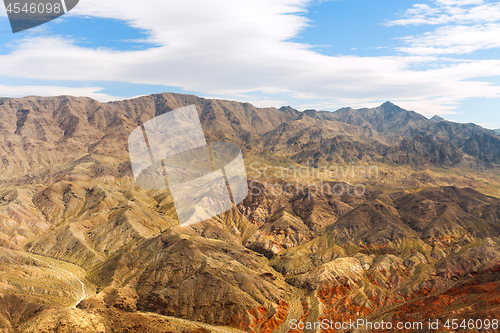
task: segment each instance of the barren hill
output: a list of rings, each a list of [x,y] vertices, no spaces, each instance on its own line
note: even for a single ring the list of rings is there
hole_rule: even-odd
[[[203,332],[207,331],[290,332],[290,319],[306,321],[363,319],[392,321],[443,318],[486,318],[498,313],[500,301],[500,196],[497,170],[500,140],[495,133],[475,125],[453,123],[434,118],[430,119],[388,103],[373,109],[299,112],[289,107],[260,109],[246,103],[205,99],[187,95],[162,94],[103,104],[87,98],[71,97],[0,99],[0,298],[0,330],[7,332]],[[240,205],[217,217],[182,229],[179,225],[170,191],[138,188],[133,178],[127,148],[127,136],[139,125],[156,116],[190,104],[196,104],[208,141],[233,141],[243,149],[249,175],[249,195]],[[344,178],[279,174],[284,166],[331,170],[340,166]],[[377,166],[377,178],[356,177],[352,164]],[[317,191],[319,182],[328,189],[363,185],[363,192]],[[256,161],[270,173],[256,176],[250,164]],[[483,168],[481,173],[460,170],[471,166]]]
[[[301,113],[289,107],[258,109],[247,103],[205,99],[190,95],[168,94],[159,94],[118,102],[100,103],[91,99],[65,96],[49,98],[29,97],[18,99],[0,98],[0,161],[4,176],[56,168],[90,154],[107,155],[127,159],[127,137],[136,126],[158,115],[189,104],[197,104],[203,127],[209,140],[237,142],[249,154],[265,157],[273,155],[284,156],[300,163],[311,158],[316,164],[364,161],[424,167],[433,166],[482,166],[493,167],[500,163],[500,139],[494,132],[473,124],[461,124],[444,121],[429,120],[418,113],[404,110],[388,102],[374,109],[341,109],[335,112],[320,112],[311,110]]]

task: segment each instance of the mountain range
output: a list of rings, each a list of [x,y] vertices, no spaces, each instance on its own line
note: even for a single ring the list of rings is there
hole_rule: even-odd
[[[342,322],[361,318],[373,321],[418,321],[481,318],[495,318],[500,309],[500,138],[495,132],[473,124],[456,124],[436,116],[431,119],[388,102],[370,110],[345,108],[334,112],[310,110],[300,112],[290,107],[262,109],[243,103],[176,94],[159,94],[103,104],[91,99],[66,96],[48,98],[34,97],[0,99],[0,293],[0,328],[5,332],[291,332],[304,332],[290,327],[292,320],[315,322],[325,319]],[[242,148],[249,175],[249,196],[239,205],[219,216],[185,228],[179,226],[170,190],[146,190],[135,185],[128,154],[128,135],[139,125],[159,115],[195,103],[207,141],[233,142]],[[263,175],[265,165],[276,169],[305,167],[318,171],[351,168],[343,177]],[[360,193],[310,191],[320,179],[328,189],[362,185]],[[376,167],[376,177],[354,175],[354,167]],[[276,192],[285,184],[289,190]]]
[[[13,172],[33,170],[35,166],[48,167],[65,160],[68,151],[72,159],[76,154],[104,153],[125,157],[127,140],[123,140],[136,125],[163,113],[187,104],[198,104],[201,121],[209,140],[225,140],[239,144],[247,153],[266,158],[275,154],[300,163],[310,158],[317,164],[363,162],[372,162],[421,167],[442,166],[496,167],[500,162],[500,139],[494,132],[473,124],[462,124],[446,121],[438,117],[429,119],[415,112],[405,110],[389,102],[383,104],[377,108],[356,110],[347,108],[332,112],[310,110],[300,112],[290,107],[258,109],[249,104],[218,100],[210,100],[188,95],[162,94],[142,97],[122,102],[100,103],[87,98],[62,97],[48,98],[0,99],[2,167]]]

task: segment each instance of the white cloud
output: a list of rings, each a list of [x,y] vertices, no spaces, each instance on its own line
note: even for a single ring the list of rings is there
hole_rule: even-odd
[[[470,26],[462,25],[441,27],[432,32],[417,36],[411,36],[403,38],[410,46],[397,48],[400,51],[417,55],[455,54],[469,54],[475,51],[483,49],[490,49],[500,47],[500,24],[488,24],[484,25],[478,25]]]
[[[102,102],[105,102],[124,99],[124,97],[116,96],[111,96],[101,92],[103,88],[95,87],[88,87],[78,88],[58,86],[16,86],[0,85],[0,96],[18,97],[33,96],[40,96],[44,97],[65,95],[89,97]]]
[[[470,54],[475,51],[496,48],[500,47],[500,1],[486,3],[482,0],[435,0],[433,7],[426,4],[416,4],[406,11],[403,18],[385,24],[389,26],[400,25],[442,25],[433,31],[418,35],[401,38],[408,46],[396,48],[400,51],[412,55],[447,55]]]
[[[121,51],[81,47],[64,37],[26,37],[13,46],[10,54],[0,55],[0,75],[43,80],[109,81],[173,86],[207,95],[239,99],[246,94],[253,96],[273,95],[273,99],[253,97],[257,104],[284,102],[287,96],[324,105],[324,109],[345,106],[367,106],[379,101],[391,100],[427,114],[450,113],[459,100],[470,97],[500,97],[500,88],[486,82],[464,81],[470,78],[500,74],[500,60],[448,62],[445,67],[423,71],[413,70],[411,66],[431,63],[439,59],[430,52],[407,51],[420,56],[366,57],[320,55],[308,45],[288,41],[308,26],[308,21],[300,14],[306,10],[309,0],[198,0],[170,1],[152,0],[139,2],[130,0],[83,0],[68,16],[111,18],[123,20],[131,26],[149,32],[149,41],[159,46],[139,51]],[[426,35],[407,39],[408,47],[439,48],[439,36]],[[97,88],[89,88],[87,94],[103,100],[113,97],[101,94]],[[413,7],[425,17],[429,8]],[[455,42],[447,47],[465,47]]]
[[[119,19],[129,22],[131,26],[151,32],[151,38],[161,45],[170,45],[203,42],[205,37],[210,36],[211,42],[215,42],[214,37],[218,36],[220,40],[215,45],[222,43],[233,42],[237,47],[252,41],[282,41],[294,36],[302,29],[307,26],[307,19],[301,16],[288,14],[303,12],[310,0],[241,0],[236,2],[229,0],[217,0],[213,1],[195,0],[185,1],[179,0],[166,2],[161,0],[138,1],[124,0],[110,0],[105,2],[98,0],[87,0],[80,3],[69,15],[88,16]]]
[[[402,25],[402,26],[415,25],[423,25],[428,24],[433,25],[456,24],[473,24],[497,22],[500,21],[500,2],[486,3],[481,0],[437,0],[434,7],[426,4],[416,4],[406,11],[401,19],[390,21],[385,25],[389,26]],[[474,5],[470,6],[463,7],[466,5]]]

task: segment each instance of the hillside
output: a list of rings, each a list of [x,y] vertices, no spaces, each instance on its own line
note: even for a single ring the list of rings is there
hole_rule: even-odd
[[[500,181],[499,174],[500,138],[494,132],[472,124],[457,124],[435,117],[431,119],[387,103],[373,109],[299,112],[289,107],[260,109],[246,103],[204,99],[189,95],[163,94],[104,104],[90,99],[65,96],[49,98],[0,99],[0,298],[0,329],[5,332],[203,332],[208,331],[289,332],[292,318],[312,322],[324,319],[339,321],[352,319],[421,321],[457,318],[492,318],[500,309]],[[240,205],[217,217],[186,227],[179,226],[170,190],[146,190],[134,183],[127,148],[128,135],[140,124],[160,114],[195,103],[208,141],[229,141],[241,146],[247,166],[250,193]],[[306,168],[307,175],[283,173],[285,168]],[[376,170],[371,177],[355,172],[354,166]],[[357,184],[362,191],[348,191]]]

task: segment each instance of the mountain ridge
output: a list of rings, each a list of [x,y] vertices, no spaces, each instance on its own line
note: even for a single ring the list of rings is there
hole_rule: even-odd
[[[118,154],[124,158],[128,148],[126,144],[128,135],[135,126],[163,113],[191,104],[197,104],[201,122],[209,141],[229,141],[240,145],[246,153],[266,158],[273,157],[269,152],[280,154],[299,163],[311,159],[317,164],[363,162],[372,162],[423,167],[431,165],[442,167],[455,166],[479,166],[491,168],[500,165],[500,139],[494,132],[473,124],[462,124],[445,121],[437,122],[413,111],[407,111],[389,102],[372,109],[359,109],[343,108],[334,112],[310,110],[300,112],[290,107],[272,108],[257,108],[248,103],[201,98],[191,95],[166,93],[145,96],[123,101],[100,103],[89,98],[79,98],[64,96],[50,98],[32,97],[17,99],[2,98],[0,102],[0,164],[4,169],[25,172],[64,161],[69,151],[79,151],[82,158],[86,154]],[[294,128],[293,138],[290,131],[282,132],[281,144],[294,143],[293,149],[276,146],[277,141],[267,139],[280,131],[279,127]]]

